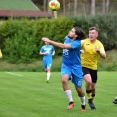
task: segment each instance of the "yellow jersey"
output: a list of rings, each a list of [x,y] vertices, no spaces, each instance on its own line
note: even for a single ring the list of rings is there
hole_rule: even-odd
[[[94,41],[96,42],[91,42],[89,38],[86,39],[81,41],[81,49],[84,50],[84,54],[81,54],[81,58],[82,66],[93,70],[97,70],[97,64],[100,57],[100,55],[98,52],[97,53],[95,49],[96,47],[99,48],[101,53],[105,53],[104,47],[102,43],[98,40]]]
[[[2,57],[2,53],[0,48],[0,57]]]

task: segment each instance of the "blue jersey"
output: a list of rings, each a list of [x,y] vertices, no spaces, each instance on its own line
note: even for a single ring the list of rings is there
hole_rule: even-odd
[[[67,35],[64,39],[64,43],[67,44],[68,44],[73,48],[67,49],[63,49],[62,64],[67,65],[69,67],[74,69],[77,68],[81,67],[80,51],[81,47],[81,41],[79,40],[73,40],[75,41],[71,40]]]
[[[45,45],[41,47],[40,52],[46,52],[47,54],[43,56],[43,60],[46,61],[44,60],[52,61],[52,54],[54,50],[54,47],[51,45]]]

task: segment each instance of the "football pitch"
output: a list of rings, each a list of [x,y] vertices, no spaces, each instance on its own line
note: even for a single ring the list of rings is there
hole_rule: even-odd
[[[115,97],[117,94],[117,72],[99,72],[98,74],[98,78],[96,96],[94,101],[96,108],[96,110],[91,110],[88,104],[87,97],[86,95],[86,112],[81,112],[80,109],[80,101],[75,90],[74,86],[70,81],[69,83],[71,87],[75,104],[74,108],[70,110],[67,110],[68,103],[68,99],[66,97],[62,88],[61,80],[59,72],[52,72],[51,75],[50,82],[46,84],[46,76],[45,72],[0,72],[0,117],[117,117],[117,105],[113,104],[112,102]],[[83,88],[85,91],[85,84],[83,80]]]

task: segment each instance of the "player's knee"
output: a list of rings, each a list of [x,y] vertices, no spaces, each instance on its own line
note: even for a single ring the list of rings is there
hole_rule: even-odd
[[[90,80],[86,80],[86,84],[89,85],[93,84],[92,83],[92,81]]]
[[[47,72],[50,72],[50,68],[47,68]]]
[[[64,84],[68,82],[69,81],[65,78],[62,78],[62,83]]]

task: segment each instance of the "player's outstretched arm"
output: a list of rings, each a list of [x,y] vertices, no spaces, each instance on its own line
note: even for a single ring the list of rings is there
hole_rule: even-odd
[[[65,49],[63,48],[70,48],[72,47],[68,44],[65,44],[53,41],[45,37],[43,37],[42,40],[43,41],[47,42],[57,47]]]

